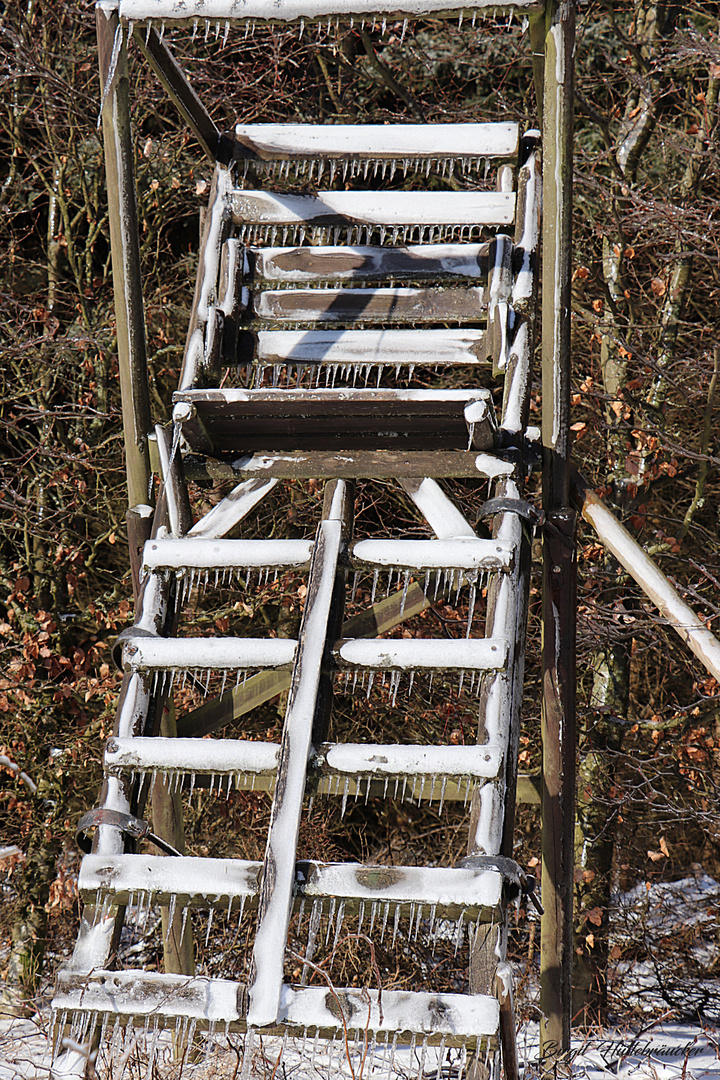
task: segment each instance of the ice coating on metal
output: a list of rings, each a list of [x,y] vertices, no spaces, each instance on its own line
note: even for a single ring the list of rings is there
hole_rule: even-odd
[[[257,897],[261,863],[235,859],[197,858],[193,857],[171,858],[160,856],[126,854],[115,858],[97,855],[86,855],[82,862],[77,886],[85,899],[94,898],[97,893],[111,895],[115,902],[126,902],[131,893],[166,898],[175,896],[180,903],[185,899],[197,901],[198,906],[203,906],[202,900],[216,902],[221,898]]]
[[[502,891],[502,875],[497,871],[462,868],[432,867],[374,867],[350,863],[315,863],[310,866],[309,877],[301,883],[302,894],[307,897],[330,896],[351,901],[391,901],[395,903],[419,903],[454,909],[461,907],[472,917],[476,916],[478,909],[494,907],[500,903]]]
[[[147,737],[126,739],[113,737],[109,742],[105,754],[105,767],[114,772],[127,771],[169,773],[177,772],[197,774],[226,775],[242,771],[258,774],[273,773],[277,769],[280,745],[269,742],[243,740]]]

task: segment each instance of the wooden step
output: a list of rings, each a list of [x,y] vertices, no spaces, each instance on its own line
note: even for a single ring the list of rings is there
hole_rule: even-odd
[[[515,192],[475,192],[327,191],[312,195],[274,194],[266,192],[235,189],[229,199],[233,222],[237,226],[254,224],[265,226],[363,227],[368,226],[389,229],[408,226],[449,226],[453,227],[508,226],[515,221]]]
[[[489,243],[481,244],[441,244],[398,247],[360,246],[330,246],[267,248],[249,248],[248,253],[254,268],[254,278],[273,282],[303,283],[327,280],[376,280],[389,278],[414,280],[424,278],[436,280],[451,278],[487,280]]]
[[[379,1041],[407,1044],[418,1041],[433,1045],[479,1047],[495,1041],[499,1022],[499,1004],[495,998],[481,995],[444,994],[383,990],[380,1000],[377,990],[358,988],[295,987],[284,984],[275,1024],[264,1028],[264,1034],[283,1033],[288,1030],[331,1038],[343,1031],[343,1018],[348,1032],[373,1033]],[[145,1021],[174,1028],[178,1018],[195,1021],[195,1031],[217,1026],[222,1030],[246,1031],[246,984],[200,976],[168,975],[138,970],[115,971],[98,970],[85,974],[66,970],[59,972],[53,1005],[61,1027],[76,1010],[131,1021],[142,1026]]]
[[[329,478],[415,479],[419,477],[432,478],[468,478],[493,480],[512,476],[515,467],[512,461],[488,452],[442,450],[438,451],[346,450],[342,452],[307,451],[272,453],[265,452],[237,454],[222,460],[189,456],[184,463],[186,477],[202,483],[225,480],[237,481],[243,478],[284,479]]]
[[[146,636],[135,636],[131,634],[123,640],[123,664],[126,670],[148,672],[159,671],[190,672],[202,670],[252,670],[264,668],[282,669],[292,667],[298,642],[291,639],[275,639],[219,637],[165,638]]]
[[[492,450],[497,439],[492,397],[487,390],[429,390],[359,389],[343,387],[331,389],[217,389],[178,391],[174,396],[173,421],[181,426],[184,439],[193,450],[215,453],[236,452],[249,448],[256,450],[313,450],[397,447],[413,449],[466,449],[472,444],[476,450]],[[470,404],[475,407],[469,423],[465,411]]]
[[[418,571],[433,570],[449,571],[453,569],[499,571],[508,571],[513,567],[514,547],[503,541],[462,538],[437,540],[360,540],[351,544],[348,553],[352,564],[356,569],[361,565],[399,569],[411,568]]]
[[[482,671],[503,670],[507,659],[508,643],[501,638],[464,639],[376,639],[359,638],[346,640],[336,648],[334,655],[340,669],[362,669],[373,671],[409,672],[414,671]]]
[[[517,155],[519,140],[519,126],[514,123],[441,124],[374,125],[327,124],[319,125],[273,124],[236,125],[235,130],[236,157],[265,160],[292,160],[298,158],[362,159],[367,158],[390,159],[488,157],[513,158]]]
[[[420,330],[348,330],[260,331],[257,335],[256,362],[259,366],[284,365],[310,365],[350,369],[355,379],[368,377],[372,368],[374,378],[378,368],[418,367],[452,365],[476,365],[485,362],[485,331],[471,328],[449,330],[428,328]],[[241,334],[239,354],[243,351],[243,338]],[[250,348],[247,360],[253,355]]]
[[[475,781],[496,779],[504,756],[501,746],[493,745],[422,745],[324,743],[313,750],[309,761],[308,790],[318,794],[339,795],[345,799],[370,796],[442,802],[466,800]],[[231,789],[267,791],[274,788],[280,747],[276,743],[241,740],[184,738],[123,738],[114,736],[108,742],[105,752],[105,770],[110,775],[132,774],[157,776],[174,786],[217,788],[218,793]]]
[[[338,901],[349,918],[362,908],[373,925],[379,912],[379,921],[386,923],[389,916],[403,919],[427,917],[489,923],[499,917],[504,883],[500,871],[461,867],[367,866],[362,864],[300,861],[296,863],[293,893],[296,909],[302,901]],[[79,894],[85,903],[102,903],[106,896],[114,906],[153,902],[203,910],[234,910],[240,914],[257,906],[262,862],[227,859],[126,854],[114,856],[86,855],[82,861],[78,881]]]
[[[215,571],[224,575],[236,571],[249,573],[269,569],[305,569],[309,566],[313,545],[312,540],[244,540],[206,539],[190,536],[180,539],[164,539],[147,541],[143,549],[142,565],[146,571],[172,571],[189,574],[193,571]]]
[[[253,295],[253,309],[258,318],[276,322],[341,323],[387,323],[391,324],[444,323],[460,324],[481,322],[485,319],[486,303],[484,288],[470,287],[466,289],[423,288],[349,288],[333,289],[329,288],[268,290]]]

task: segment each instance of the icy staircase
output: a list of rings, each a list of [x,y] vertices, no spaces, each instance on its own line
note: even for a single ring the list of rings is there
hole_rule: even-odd
[[[217,165],[205,227],[195,297],[171,431],[156,431],[164,491],[142,559],[142,586],[134,625],[117,643],[124,679],[113,736],[107,744],[101,805],[82,822],[81,839],[89,848],[79,875],[84,911],[74,958],[60,974],[55,1002],[58,1075],[80,1075],[90,1047],[132,1025],[157,1035],[168,1028],[187,1046],[202,1032],[248,1032],[247,1060],[258,1032],[355,1043],[391,1051],[406,1044],[421,1076],[429,1046],[458,1050],[457,1065],[477,1078],[501,1041],[508,1075],[515,1069],[511,986],[505,956],[506,910],[520,877],[510,857],[529,574],[529,509],[523,500],[539,217],[538,141],[510,124],[367,126],[237,126],[231,163]],[[394,799],[469,806],[468,854],[452,867],[342,863],[297,858],[298,833],[309,798],[341,799]],[[451,921],[471,945],[468,993],[331,986],[314,977],[314,948],[323,919],[326,940],[338,940],[344,926],[377,941],[432,937],[434,924]],[[373,685],[387,684],[389,704],[437,674],[480,699],[477,745],[409,745],[328,741],[334,693],[372,694]],[[272,803],[264,861],[185,856],[173,836],[154,835],[144,821],[145,806],[159,785],[177,810],[194,789],[270,791]],[[176,973],[127,969],[114,965],[125,908],[163,907],[165,938],[187,943],[193,911],[209,911],[211,920],[255,919],[254,943],[245,980],[195,975],[191,943]],[[199,586],[227,588],[291,571],[308,574],[298,638],[178,635],[180,613]],[[284,479],[326,480],[322,518],[312,539],[231,539],[248,513]],[[357,538],[354,527],[355,481],[389,480],[399,483],[436,539]],[[263,700],[288,691],[281,742],[204,737],[235,716],[236,698]],[[384,635],[434,602],[463,592],[468,601],[464,637],[388,637]],[[498,190],[429,191],[382,189],[382,182],[462,169],[467,160],[492,162]],[[481,539],[437,481],[454,478],[491,483],[493,496],[484,509],[492,534]],[[177,735],[163,725],[174,692],[188,680],[216,695],[195,717],[177,716]],[[186,478],[232,480],[233,489],[199,521],[193,522]],[[500,410],[487,387],[441,388],[451,367],[472,375],[485,369],[505,380]],[[289,927],[297,937],[304,919],[307,943],[300,982],[287,979]],[[314,195],[263,190],[295,175],[329,185]],[[348,617],[358,579],[372,581],[369,610]],[[121,16],[147,20],[152,4],[121,0]],[[479,603],[485,603],[485,635],[472,629]],[[137,852],[142,839],[164,854]],[[378,189],[345,190],[369,179]]]

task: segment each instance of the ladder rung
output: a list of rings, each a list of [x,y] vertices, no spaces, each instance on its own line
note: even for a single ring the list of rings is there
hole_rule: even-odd
[[[410,916],[410,906],[434,909],[433,917],[488,922],[500,916],[503,880],[500,871],[470,868],[379,866],[367,866],[362,864],[301,861],[296,863],[293,890],[296,906],[302,900],[336,900],[344,904],[348,916],[365,904],[367,917],[371,918],[370,904],[380,905],[380,919],[386,922],[388,915]],[[101,903],[106,896],[116,906],[149,900],[165,906],[174,900],[176,906],[205,910],[229,910],[237,900],[239,912],[255,906],[259,894],[262,863],[243,860],[123,854],[114,856],[88,855],[82,860],[78,882],[80,895],[86,903]]]
[[[486,280],[488,275],[488,253],[490,245],[486,244],[450,244],[416,245],[404,247],[357,246],[273,247],[251,249],[254,260],[255,276],[266,280],[298,283],[325,280],[400,278],[415,279],[469,278]]]
[[[400,671],[423,670],[501,670],[507,664],[508,642],[501,638],[479,639],[358,639],[345,640],[336,651],[336,658],[342,668],[358,668],[366,670],[389,670]]]
[[[416,1032],[432,1044],[474,1047],[495,1039],[499,1021],[499,1004],[496,998],[482,995],[438,994],[383,990],[380,1002],[377,991],[353,988],[293,987],[285,984],[282,991],[278,1024],[262,1030],[268,1033],[281,1033],[289,1028],[323,1036],[335,1035],[343,1030],[338,1007],[339,1002],[348,1030],[369,1031],[380,1035],[380,1041],[409,1043]],[[137,970],[118,971],[96,970],[88,974],[65,971],[59,972],[53,1005],[61,1025],[75,1009],[141,1022],[150,1017],[174,1028],[178,1017],[195,1020],[198,1029],[227,1024],[231,1031],[245,1031],[246,985],[234,981],[196,976],[162,974]]]
[[[493,745],[453,745],[429,746],[388,744],[327,743],[318,747],[317,756],[311,767],[318,768],[332,776],[351,778],[377,778],[380,784],[388,778],[420,779],[425,789],[435,786],[434,797],[440,800],[442,780],[446,778],[466,778],[491,779],[495,777],[503,757],[502,749]]]
[[[349,549],[349,556],[356,569],[359,564],[397,569],[412,568],[418,570],[510,570],[514,562],[514,548],[512,544],[495,540],[473,539],[437,540],[364,540],[355,542]]]
[[[131,670],[142,671],[247,670],[261,668],[286,668],[291,666],[294,660],[297,642],[291,639],[233,638],[159,638],[129,635],[123,642],[123,664]]]
[[[375,797],[396,796],[390,784],[403,785],[400,797],[441,801],[467,800],[471,784],[476,780],[496,778],[503,756],[502,749],[491,744],[438,746],[325,743],[316,748],[309,763],[311,788],[321,794],[334,794],[355,798],[371,794]],[[111,737],[105,750],[105,769],[114,776],[123,773],[156,774],[166,781],[181,777],[182,784],[205,786],[203,778],[210,776],[220,792],[228,782],[237,790],[270,790],[274,787],[279,751],[279,744],[258,741],[186,738],[131,738]]]
[[[267,290],[254,294],[254,311],[257,316],[272,321],[345,323],[476,323],[484,320],[487,306],[484,289],[480,287],[460,288],[383,288],[295,289]]]
[[[279,744],[261,741],[214,739],[149,737],[141,738],[112,737],[108,742],[105,753],[105,765],[110,773],[130,772],[167,774],[171,776],[180,773],[190,776],[203,774],[224,778],[232,775],[237,783],[243,774],[248,774],[248,787],[255,776],[275,777],[279,754]]]
[[[189,538],[153,540],[146,542],[143,551],[143,565],[146,570],[172,570],[189,572],[195,570],[243,570],[304,568],[309,565],[313,544],[312,540],[208,540]]]
[[[283,364],[287,362],[299,364],[355,366],[358,375],[369,366],[376,366],[476,365],[484,362],[485,331],[467,328],[455,330],[437,329],[415,330],[318,330],[296,331],[260,331],[257,336],[257,361],[261,364]]]
[[[474,192],[324,191],[316,195],[281,195],[258,191],[234,190],[231,197],[231,209],[235,225],[259,224],[263,227],[297,225],[332,227],[372,226],[376,227],[433,226],[477,227],[484,225],[510,225],[514,222],[516,196],[513,192]]]
[[[235,132],[237,157],[266,160],[292,160],[298,158],[334,158],[356,160],[365,158],[388,159],[410,159],[414,158],[513,157],[518,154],[519,126],[514,123],[460,124],[346,125],[342,124],[313,125],[281,124],[236,125]]]

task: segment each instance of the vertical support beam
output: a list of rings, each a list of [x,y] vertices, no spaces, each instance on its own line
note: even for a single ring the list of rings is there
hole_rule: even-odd
[[[141,282],[133,150],[130,116],[126,41],[127,31],[119,22],[117,12],[98,5],[96,11],[100,82],[103,89],[102,118],[111,241],[114,295],[129,503],[130,507],[148,503],[151,474],[147,441],[150,428],[150,406],[144,309]]]
[[[543,504],[548,523],[543,540],[543,703],[542,894],[545,913],[541,922],[541,1049],[547,1075],[556,1075],[559,1056],[569,1050],[572,990],[572,935],[575,756],[575,601],[576,597],[575,514],[569,509],[571,273],[575,0],[556,0],[548,6],[546,17],[543,118],[543,253],[542,366]]]

